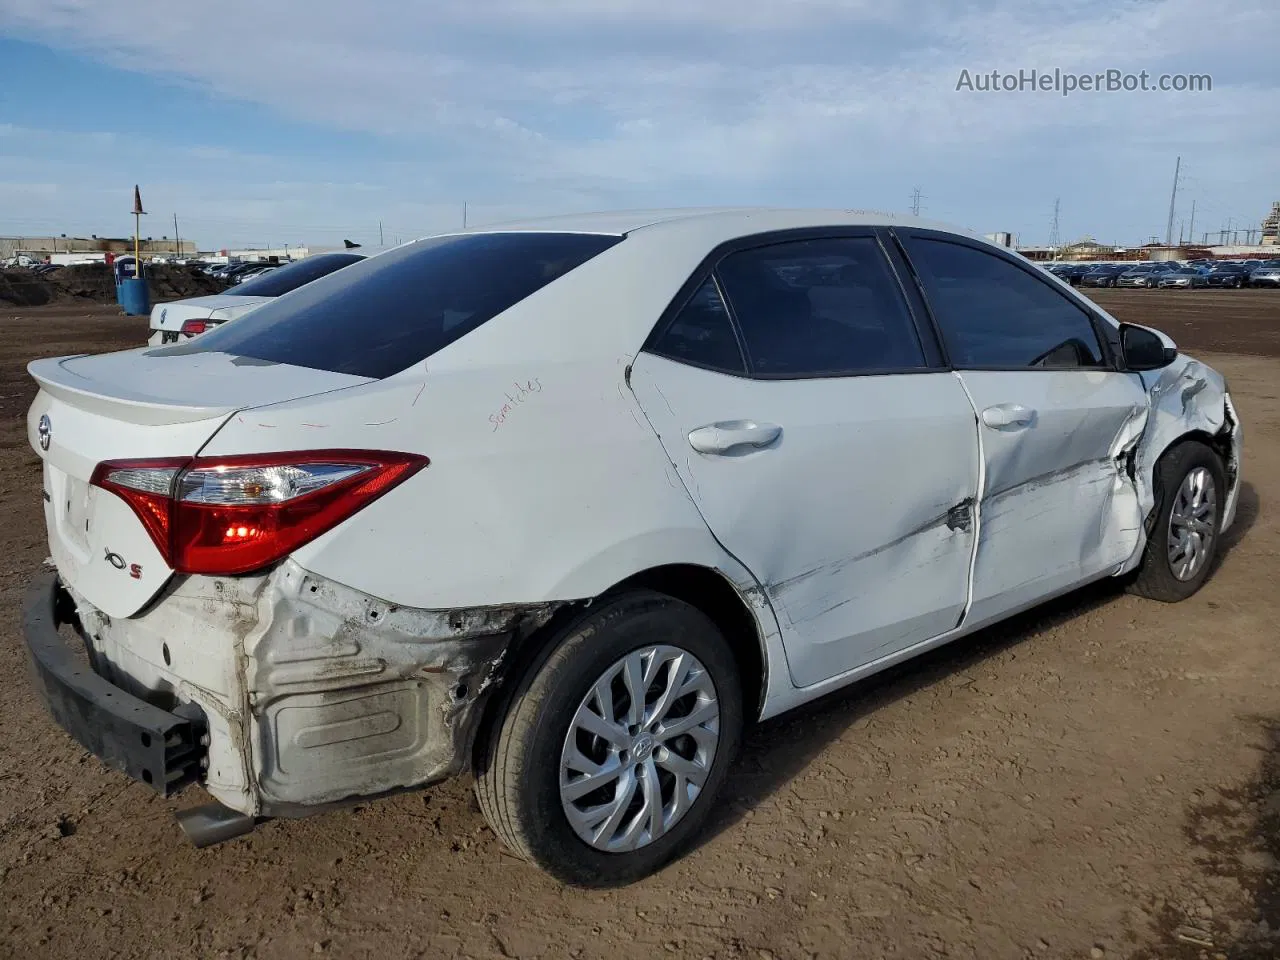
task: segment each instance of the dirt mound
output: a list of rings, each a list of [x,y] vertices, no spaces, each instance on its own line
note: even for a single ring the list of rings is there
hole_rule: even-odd
[[[25,270],[0,271],[0,300],[19,306],[37,306],[69,300],[85,300],[91,302],[108,304],[116,302],[116,291],[111,271],[103,263],[64,267],[44,275],[37,275]],[[154,266],[146,274],[152,303],[219,293],[228,287],[225,282],[206,276],[196,268],[177,266]]]

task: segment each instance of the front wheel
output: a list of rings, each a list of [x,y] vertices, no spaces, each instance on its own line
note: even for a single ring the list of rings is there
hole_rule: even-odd
[[[740,741],[743,724],[743,699],[735,656],[717,626],[697,608],[664,595],[639,590],[604,602],[553,638],[501,706],[477,760],[476,791],[482,811],[495,833],[511,850],[566,883],[598,887],[630,882],[650,874],[688,847],[710,811]]]
[[[1132,593],[1164,602],[1176,602],[1186,599],[1198,591],[1207,578],[1216,555],[1227,489],[1223,464],[1217,453],[1202,443],[1187,441],[1174,447],[1161,458],[1155,470],[1156,516],[1137,575],[1131,586]]]

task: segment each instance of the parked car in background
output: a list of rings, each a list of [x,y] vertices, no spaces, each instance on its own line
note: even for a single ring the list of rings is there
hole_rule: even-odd
[[[1280,264],[1262,266],[1254,269],[1249,275],[1249,285],[1255,287],[1280,287]]]
[[[57,721],[89,750],[165,795],[198,781],[216,801],[181,813],[187,834],[204,845],[254,828],[259,817],[294,816],[474,771],[479,806],[502,842],[565,882],[599,886],[642,878],[690,846],[715,803],[748,721],[771,717],[1089,582],[1125,576],[1136,593],[1169,603],[1193,596],[1209,575],[1240,495],[1241,433],[1223,377],[1154,330],[1121,322],[1003,246],[920,219],[849,211],[733,210],[582,215],[427,238],[332,272],[192,341],[149,350],[36,360],[28,367],[40,389],[28,413],[29,442],[41,460],[52,566],[31,584],[23,627],[39,688]],[[89,649],[88,666],[65,645],[75,630]]]
[[[1156,285],[1160,288],[1187,289],[1203,288],[1207,286],[1206,272],[1189,266],[1165,271],[1160,274]]]
[[[1241,265],[1229,263],[1220,263],[1211,268],[1206,275],[1207,286],[1214,288],[1224,288],[1237,289],[1243,287],[1249,282],[1250,276],[1248,270]]]
[[[236,286],[244,284],[247,281],[264,275],[278,269],[277,264],[263,264],[241,271],[231,278],[231,283]]]
[[[1171,270],[1176,269],[1175,265],[1164,263],[1154,263],[1152,264],[1142,264],[1131,268],[1124,271],[1117,276],[1113,285],[1118,288],[1124,287],[1135,288],[1156,288],[1161,275]]]
[[[315,280],[366,258],[368,253],[337,252],[313,255],[236,286],[228,293],[155,304],[150,315],[150,345],[160,345],[203,334],[206,330],[241,316],[270,301]]]
[[[1055,276],[1072,285],[1079,285],[1081,279],[1090,269],[1092,264],[1081,262],[1073,262],[1071,263],[1060,263],[1052,265],[1049,269]]]
[[[1117,278],[1129,268],[1125,265],[1113,264],[1104,264],[1094,266],[1082,275],[1079,286],[1084,287],[1113,287]]]

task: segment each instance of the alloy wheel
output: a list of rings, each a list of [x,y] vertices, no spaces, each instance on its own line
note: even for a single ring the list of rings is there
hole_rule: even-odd
[[[1186,475],[1175,497],[1171,510],[1167,542],[1169,564],[1174,576],[1180,581],[1189,581],[1199,574],[1208,560],[1213,539],[1216,533],[1216,486],[1212,475],[1206,467],[1196,467]]]
[[[635,650],[613,664],[597,679],[579,705],[564,740],[560,766],[560,796],[565,815],[577,836],[596,850],[617,853],[641,849],[666,835],[691,809],[711,772],[720,738],[720,706],[710,673],[692,653],[672,645],[654,645]]]

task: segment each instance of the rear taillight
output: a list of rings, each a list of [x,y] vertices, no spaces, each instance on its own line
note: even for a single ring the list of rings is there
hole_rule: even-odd
[[[207,321],[200,319],[191,319],[184,322],[181,328],[181,333],[188,336],[196,336],[205,332],[208,327]]]
[[[171,568],[182,573],[224,575],[246,573],[269,566],[340,523],[428,464],[427,458],[410,454],[366,451],[328,450],[277,454],[173,460],[110,461],[97,466],[91,483],[122,498],[131,506]]]

